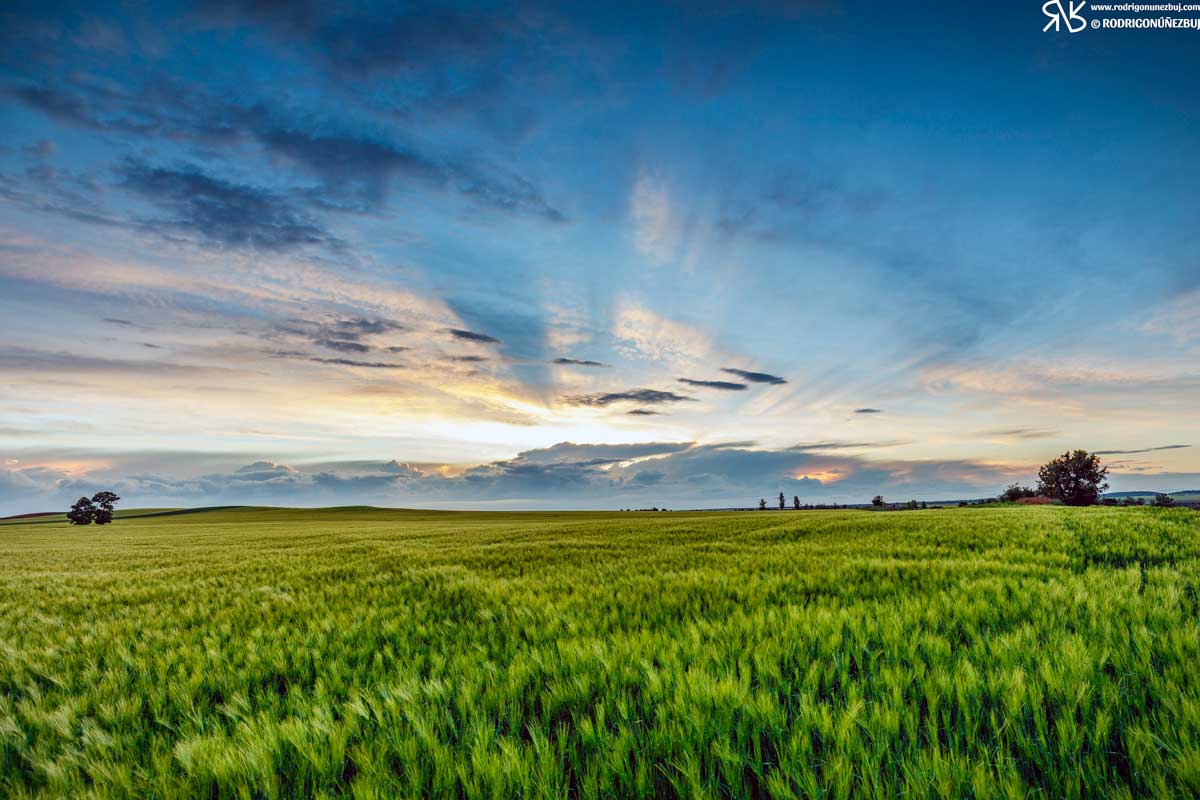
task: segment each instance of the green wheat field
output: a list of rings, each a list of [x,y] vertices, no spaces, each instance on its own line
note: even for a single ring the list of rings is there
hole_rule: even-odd
[[[856,511],[741,513],[456,513],[347,508],[312,510],[243,508],[189,512],[125,511],[112,526],[73,528],[53,517],[0,522],[0,797],[361,797],[564,798],[689,797],[1175,797],[1200,795],[1200,514],[1186,509],[994,507],[887,513]]]

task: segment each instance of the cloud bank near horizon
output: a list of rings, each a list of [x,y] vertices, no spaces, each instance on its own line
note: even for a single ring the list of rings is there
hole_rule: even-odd
[[[894,500],[953,500],[993,496],[1009,482],[1032,482],[1037,468],[1002,466],[967,460],[911,461],[865,457],[895,443],[807,443],[780,450],[761,449],[753,442],[702,444],[690,442],[652,442],[612,445],[563,443],[522,452],[514,457],[473,466],[361,461],[293,465],[265,460],[182,478],[161,472],[130,471],[145,464],[145,456],[124,463],[120,458],[90,471],[72,473],[60,467],[10,465],[0,470],[0,515],[64,508],[77,497],[103,490],[116,490],[126,507],[243,504],[298,506],[369,504],[385,506],[514,509],[664,507],[682,508],[753,507],[759,497],[799,496],[804,503],[866,503],[877,493]],[[1169,490],[1200,487],[1200,473],[1142,476],[1116,471],[1113,491],[1139,488]]]

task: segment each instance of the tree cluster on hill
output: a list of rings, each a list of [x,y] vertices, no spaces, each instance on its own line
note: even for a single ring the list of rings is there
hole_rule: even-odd
[[[86,525],[94,523],[100,525],[112,523],[115,503],[120,500],[119,496],[109,491],[103,491],[95,494],[92,498],[82,497],[73,505],[67,515],[69,522],[74,525]]]

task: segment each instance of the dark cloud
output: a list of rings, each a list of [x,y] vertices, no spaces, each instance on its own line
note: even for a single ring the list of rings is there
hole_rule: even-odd
[[[377,369],[405,369],[406,365],[387,362],[369,361],[338,357],[328,357],[314,356],[303,351],[285,350],[277,350],[266,353],[273,358],[302,360],[314,363],[321,364]]]
[[[615,403],[626,402],[633,402],[653,405],[670,403],[695,401],[692,397],[680,395],[672,392],[649,389],[634,389],[624,391],[568,396],[563,398],[563,402],[570,405],[589,406],[607,406]]]
[[[0,89],[3,94],[9,96],[57,121],[88,127],[97,127],[99,123],[80,97],[38,85],[25,85],[16,87],[7,86]]]
[[[854,413],[859,414],[872,414],[883,413],[881,409],[874,408],[868,407],[858,408],[854,410]]]
[[[406,352],[409,348],[402,346],[387,346],[378,348],[367,340],[371,337],[406,330],[406,326],[391,319],[360,317],[337,317],[318,320],[290,319],[274,325],[265,338],[276,339],[281,337],[302,339],[317,346],[342,352],[362,354],[378,349],[393,353]]]
[[[451,356],[447,357],[447,360],[455,362],[466,363],[480,363],[488,361],[487,357],[474,355],[464,355],[460,356]]]
[[[574,26],[559,18],[557,10],[541,4],[537,9],[475,6],[459,9],[433,5],[406,6],[382,4],[356,7],[351,14],[331,5],[220,0],[206,5],[200,14],[215,24],[257,27],[268,31],[290,56],[299,55],[356,98],[404,121],[468,117],[483,129],[506,140],[520,139],[537,124],[536,100],[529,95],[529,88],[572,71],[572,65],[591,72],[590,37],[572,36]],[[568,35],[571,42],[557,44]]]
[[[134,327],[138,327],[132,321],[118,318],[105,318],[101,321],[116,325]]]
[[[468,330],[451,328],[446,331],[455,338],[462,340],[483,343],[501,343],[501,340],[492,336],[485,334]]]
[[[446,61],[467,65],[501,48],[513,27],[512,17],[492,14],[480,7],[469,12],[428,6],[413,8],[385,5],[376,9],[359,8],[352,14],[340,13],[336,7],[303,0],[291,2],[258,2],[254,0],[202,0],[197,7],[201,16],[211,23],[232,26],[252,25],[269,31],[290,49],[301,43],[312,48],[328,70],[348,79],[364,80],[383,74],[423,72]]]
[[[353,317],[351,318],[341,318],[332,323],[332,327],[338,334],[341,339],[355,339],[365,336],[405,330],[405,326],[393,320],[374,318]]]
[[[313,357],[308,360],[317,363],[376,369],[404,369],[405,365],[383,362],[362,361],[343,358],[329,358]]]
[[[642,470],[634,474],[630,480],[634,485],[641,486],[650,486],[661,483],[666,476],[665,473],[652,470]]]
[[[342,352],[353,353],[365,353],[371,350],[371,346],[354,341],[330,339],[315,339],[314,343],[326,348]]]
[[[610,365],[597,361],[560,357],[552,360],[552,364],[568,366],[578,366],[600,368],[608,368]]]
[[[322,180],[321,193],[311,199],[320,204],[327,204],[332,199],[347,202],[356,210],[378,209],[385,205],[389,191],[395,182],[456,192],[484,208],[538,217],[550,222],[566,222],[564,214],[552,207],[533,184],[525,178],[498,167],[462,159],[455,160],[436,157],[407,146],[353,135],[317,132],[310,124],[303,127],[280,127],[269,123],[251,129],[254,136],[274,153],[308,170]]]
[[[340,242],[311,218],[304,215],[285,197],[258,187],[230,182],[211,176],[196,166],[154,167],[129,158],[118,169],[123,187],[149,200],[169,214],[144,221],[144,227],[156,232],[198,237],[201,242],[218,246],[280,251],[311,245],[339,246]]]
[[[744,380],[755,383],[777,384],[786,384],[787,380],[781,377],[767,373],[750,371],[734,368],[722,368],[721,371],[737,376]]]
[[[58,121],[103,132],[226,147],[242,142],[258,144],[272,156],[299,168],[322,181],[319,190],[296,194],[313,207],[330,210],[374,211],[385,207],[393,186],[454,192],[484,209],[534,217],[553,223],[566,222],[565,214],[551,205],[531,181],[507,168],[468,155],[451,157],[430,153],[418,147],[336,129],[314,118],[292,118],[261,103],[237,105],[207,94],[200,87],[180,85],[165,79],[155,80],[137,92],[101,89],[94,85],[73,85],[69,76],[56,87],[38,85],[0,86],[2,93]],[[285,228],[319,227],[291,207],[276,222]],[[239,201],[257,204],[264,190],[241,186],[253,195]],[[283,238],[301,236],[312,231],[293,230]]]
[[[1095,451],[1095,455],[1123,455],[1144,453],[1180,449],[1188,448],[1192,445],[1182,444],[1173,444],[1169,445],[1131,450],[1101,450]]]
[[[628,415],[639,416],[648,416],[663,415],[663,412],[646,409],[642,409],[633,409],[626,412]]]
[[[742,391],[748,388],[747,384],[722,381],[716,381],[696,380],[685,378],[679,378],[678,382],[686,384],[695,387],[715,389],[727,391]]]

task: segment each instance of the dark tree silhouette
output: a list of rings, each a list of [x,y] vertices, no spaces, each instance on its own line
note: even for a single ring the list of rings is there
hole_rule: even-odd
[[[95,517],[96,509],[91,500],[86,497],[81,497],[71,508],[67,515],[70,524],[75,525],[87,525],[92,523]]]
[[[880,495],[876,495],[872,500],[872,505],[876,507],[882,507],[884,504],[884,498]]]
[[[1005,491],[1000,494],[999,499],[1006,502],[1015,502],[1021,499],[1027,498],[1036,497],[1038,493],[1034,488],[1022,486],[1017,483],[1013,483],[1007,487]]]
[[[801,510],[801,505],[798,496],[793,496],[793,505],[795,510]]]
[[[96,524],[110,524],[113,519],[114,504],[121,498],[111,491],[102,491],[97,493],[91,498],[96,507],[93,519]]]
[[[760,501],[759,510],[762,511],[766,509],[766,503],[765,499],[760,499]]]
[[[1062,501],[1066,506],[1084,506],[1097,504],[1101,493],[1109,486],[1106,479],[1108,468],[1101,465],[1099,457],[1082,449],[1065,453],[1042,467],[1039,471],[1038,491],[1041,495]]]
[[[1169,507],[1174,505],[1174,500],[1170,495],[1163,493],[1159,493],[1154,496],[1153,504],[1154,506],[1163,507]]]
[[[781,492],[779,495],[779,510],[785,510],[786,506],[786,502],[784,494]]]

